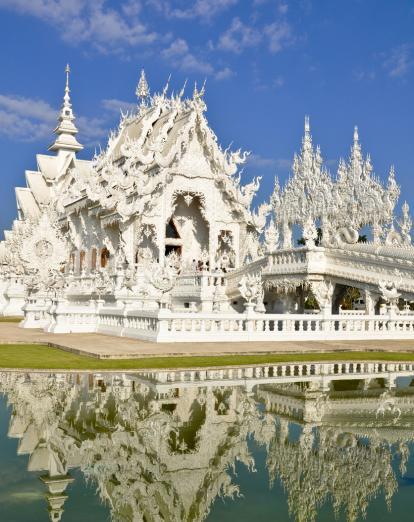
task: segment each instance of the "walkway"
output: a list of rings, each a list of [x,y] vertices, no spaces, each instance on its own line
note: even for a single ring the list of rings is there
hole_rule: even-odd
[[[407,352],[414,351],[414,341],[410,340],[389,341],[344,341],[274,342],[201,343],[156,343],[124,338],[108,336],[100,334],[48,334],[36,329],[22,329],[15,323],[0,323],[0,343],[33,343],[48,344],[72,352],[98,358],[132,358],[161,356],[218,355],[246,354],[287,353],[300,353],[342,351],[394,351]]]

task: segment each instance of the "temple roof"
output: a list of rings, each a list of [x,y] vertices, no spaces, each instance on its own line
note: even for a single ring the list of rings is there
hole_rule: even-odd
[[[47,204],[50,199],[50,188],[47,184],[41,172],[35,171],[26,171],[25,175],[28,188],[32,191],[34,197],[38,204]]]
[[[157,100],[158,105],[153,106],[139,114],[126,119],[117,139],[114,147],[112,153],[115,160],[123,156],[122,146],[125,140],[139,140],[141,146],[142,154],[153,158],[150,165],[156,163],[153,152],[157,149],[164,159],[171,150],[184,126],[189,123],[194,107],[189,107],[185,104],[179,102],[171,103],[172,99],[166,99],[161,101]]]
[[[36,157],[38,167],[44,177],[48,180],[54,180],[58,175],[58,166],[57,157],[55,156],[41,154],[37,154]]]
[[[40,210],[35,198],[32,192],[29,188],[20,188],[16,187],[15,190],[17,202],[18,210],[20,211],[21,215],[20,214],[21,219],[25,219],[29,218],[34,219],[40,216]]]

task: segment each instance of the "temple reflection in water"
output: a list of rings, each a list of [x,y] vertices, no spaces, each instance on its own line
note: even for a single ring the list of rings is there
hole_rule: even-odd
[[[403,365],[367,368],[342,375],[330,364],[331,375],[320,365],[313,365],[313,375],[279,375],[276,366],[271,373],[255,370],[249,374],[237,368],[226,374],[221,370],[214,371],[117,374],[93,374],[1,373],[0,388],[12,408],[8,436],[18,439],[18,455],[28,455],[28,471],[39,473],[44,485],[51,521],[65,520],[64,509],[76,467],[94,485],[115,521],[201,521],[207,519],[216,498],[236,498],[243,493],[233,469],[241,464],[252,473],[255,469],[255,458],[250,446],[254,443],[264,449],[270,488],[279,481],[285,492],[291,520],[302,522],[314,521],[323,505],[329,504],[334,512],[350,522],[362,518],[373,500],[382,496],[389,508],[398,488],[397,475],[404,475],[409,457],[409,445],[414,437],[414,387],[411,380],[412,367]]]

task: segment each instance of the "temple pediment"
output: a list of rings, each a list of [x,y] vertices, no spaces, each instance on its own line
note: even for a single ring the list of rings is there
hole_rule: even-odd
[[[194,178],[199,177],[207,178],[211,179],[213,176],[211,165],[207,158],[205,153],[199,140],[196,133],[189,142],[186,150],[182,157],[178,160],[174,169],[176,172],[185,176]]]

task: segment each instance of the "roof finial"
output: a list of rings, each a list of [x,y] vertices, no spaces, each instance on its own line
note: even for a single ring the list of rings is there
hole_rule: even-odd
[[[310,129],[309,116],[305,115],[304,130],[304,135],[302,139],[302,155],[312,150],[312,140],[310,132]]]
[[[142,69],[141,72],[139,82],[136,89],[136,94],[138,98],[142,101],[144,101],[149,97],[150,93],[150,91],[148,83],[146,79],[146,77],[144,69]]]
[[[353,140],[353,144],[351,148],[351,160],[354,166],[354,169],[360,169],[362,164],[362,149],[359,140],[358,128],[356,125],[354,128]]]
[[[83,145],[80,144],[75,137],[78,131],[74,123],[75,119],[70,98],[69,80],[70,68],[68,63],[65,68],[66,78],[65,92],[62,105],[58,119],[58,125],[54,131],[57,136],[56,140],[49,148],[50,151],[55,151],[76,152],[83,149]]]
[[[70,108],[71,106],[70,97],[69,78],[70,72],[70,68],[69,64],[67,64],[65,69],[66,77],[66,82],[64,98],[64,105],[66,108]]]
[[[356,125],[354,128],[354,143],[358,143],[359,139],[358,131],[358,127]]]
[[[69,64],[67,64],[65,69],[66,75],[66,90],[69,91],[69,80],[70,68]]]

